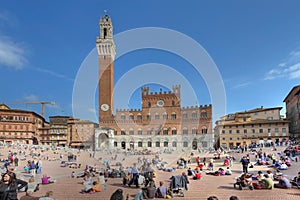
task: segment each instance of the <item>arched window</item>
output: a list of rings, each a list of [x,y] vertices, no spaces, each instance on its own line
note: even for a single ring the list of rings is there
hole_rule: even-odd
[[[130,127],[129,134],[130,135],[134,135],[134,130],[131,128]]]
[[[188,119],[188,115],[185,111],[182,115],[182,119]]]
[[[159,114],[157,113],[155,113],[155,120],[159,120],[160,118]]]
[[[172,142],[172,147],[177,147],[177,142],[175,141]]]
[[[140,140],[138,143],[138,147],[142,147],[142,142]]]
[[[122,129],[121,131],[121,135],[126,135],[126,133],[125,129]]]
[[[192,129],[192,134],[197,134],[197,129],[198,128],[194,127]]]
[[[158,129],[155,129],[155,133],[156,135],[160,135],[160,129],[156,128]]]
[[[151,102],[148,102],[148,106],[150,109],[151,105]]]
[[[164,147],[168,147],[168,142],[166,140],[164,143]]]
[[[150,141],[148,141],[147,145],[149,146],[147,147],[152,147],[152,142]]]
[[[197,119],[198,117],[197,112],[195,111],[193,112],[192,113],[192,119]]]
[[[207,128],[208,127],[204,126],[202,128],[202,134],[207,134]]]
[[[168,135],[168,129],[166,128],[164,128],[163,133],[163,135]]]
[[[172,102],[172,106],[175,106],[175,101],[173,100]]]
[[[149,128],[148,127],[147,134],[148,135],[152,135],[152,130]]]
[[[176,119],[176,113],[174,111],[171,115],[171,119],[174,120]]]
[[[177,131],[176,128],[173,128],[172,131],[172,135],[177,135]]]
[[[151,114],[149,112],[147,115],[147,120],[151,120]]]
[[[137,120],[141,121],[142,119],[142,115],[139,113],[137,116]]]
[[[129,120],[134,120],[134,115],[131,113],[129,116]]]
[[[188,142],[186,141],[183,142],[183,147],[188,147]]]
[[[188,134],[188,130],[185,126],[182,130],[182,134]]]
[[[123,112],[121,115],[121,120],[125,120],[126,118],[125,114]]]
[[[201,112],[201,118],[207,118],[207,112],[205,110]]]
[[[169,114],[165,113],[163,115],[163,120],[167,120],[168,119],[168,115]]]
[[[160,147],[160,142],[158,140],[156,143],[156,147]]]
[[[142,135],[142,129],[138,129],[138,135]]]

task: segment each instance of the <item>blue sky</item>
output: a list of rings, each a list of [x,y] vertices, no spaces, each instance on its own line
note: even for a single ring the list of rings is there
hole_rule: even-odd
[[[247,110],[262,106],[267,107],[284,106],[283,99],[294,86],[299,84],[300,76],[300,14],[299,10],[300,2],[296,0],[282,1],[278,0],[228,1],[160,1],[156,0],[146,1],[115,1],[85,0],[63,1],[56,0],[48,1],[32,1],[2,0],[0,10],[0,62],[1,84],[0,103],[5,103],[14,108],[29,109],[40,113],[40,105],[12,105],[11,102],[26,101],[56,101],[56,106],[46,106],[46,116],[57,115],[72,115],[72,92],[77,73],[83,61],[95,46],[95,39],[99,34],[98,19],[103,16],[105,9],[113,21],[115,35],[131,29],[145,27],[159,27],[171,29],[187,35],[199,43],[207,52],[216,64],[224,82],[227,97],[226,113]],[[149,63],[159,63],[173,67],[177,70],[191,82],[197,94],[197,99],[191,99],[199,104],[210,104],[211,100],[209,92],[202,78],[196,76],[189,63],[173,54],[157,50],[145,49],[141,51],[135,51],[122,56],[115,62],[115,77],[116,81],[133,67]],[[140,90],[135,90],[129,103],[131,108],[139,108]],[[190,105],[187,100],[183,105]],[[95,112],[92,107],[89,112]]]

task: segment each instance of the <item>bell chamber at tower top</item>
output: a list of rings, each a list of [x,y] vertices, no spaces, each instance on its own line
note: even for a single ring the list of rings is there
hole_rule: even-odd
[[[111,18],[107,15],[103,16],[105,17],[100,18],[99,22],[100,30],[100,37],[99,35],[96,39],[96,44],[98,52],[98,55],[110,56],[114,59],[116,53],[115,46],[113,39],[113,28]]]

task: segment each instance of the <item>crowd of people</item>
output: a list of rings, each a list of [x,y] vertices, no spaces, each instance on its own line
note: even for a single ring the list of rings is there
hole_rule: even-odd
[[[288,166],[292,166],[293,162],[298,162],[299,153],[295,146],[288,146],[286,150],[282,152],[264,152],[262,148],[256,149],[249,149],[243,148],[241,160],[236,160],[230,153],[218,150],[213,154],[200,155],[198,156],[193,153],[184,156],[179,159],[176,166],[169,165],[157,154],[148,157],[140,156],[136,160],[132,160],[130,166],[124,166],[124,159],[117,159],[121,157],[116,154],[110,160],[117,161],[118,165],[113,165],[108,158],[98,160],[104,168],[99,168],[99,164],[87,165],[80,173],[81,167],[74,169],[69,177],[72,178],[78,178],[82,180],[82,190],[78,192],[85,194],[92,194],[103,191],[110,187],[107,183],[108,180],[114,178],[120,178],[124,188],[134,187],[138,189],[131,195],[125,195],[124,199],[128,199],[133,196],[135,200],[139,200],[147,198],[171,198],[177,195],[183,197],[185,192],[189,190],[189,183],[203,180],[204,175],[223,176],[233,175],[232,166],[240,161],[242,174],[237,179],[235,185],[240,189],[246,188],[257,189],[290,188],[294,186],[299,188],[300,180],[300,172],[292,179],[288,179],[282,172],[283,168],[279,168],[278,165],[283,163]],[[18,192],[23,190],[25,193],[21,200],[30,199],[37,199],[35,192],[39,190],[41,185],[55,183],[54,178],[47,175],[44,171],[43,164],[43,160],[55,160],[64,161],[64,153],[57,151],[55,159],[52,152],[50,153],[27,149],[26,154],[24,150],[10,151],[8,155],[0,169],[2,175],[0,189],[0,198],[17,199]],[[261,167],[265,165],[268,170],[259,170],[256,175],[249,173],[249,168],[256,167],[257,165]],[[162,179],[156,174],[159,170],[163,173],[172,172],[170,176],[169,180]],[[117,200],[116,196],[124,196],[122,188],[120,188],[111,195],[111,200]],[[29,178],[25,180],[19,177],[15,170],[16,168],[23,172]],[[77,162],[77,156],[72,154],[72,157],[67,156],[69,162]],[[24,159],[26,157],[26,166],[21,166],[19,161]]]
[[[40,185],[44,185],[56,182],[44,173],[42,176],[42,159],[46,159],[46,157],[42,157],[42,153],[36,153],[39,151],[36,149],[28,149],[28,147],[22,149],[19,145],[18,148],[14,148],[8,151],[7,159],[2,160],[3,164],[0,168],[1,177],[0,184],[0,200],[18,200],[18,193],[24,192],[24,195],[19,199],[24,200],[45,199],[51,200],[52,191],[47,192],[46,195],[38,197],[32,195],[40,189]],[[19,166],[20,161],[27,161],[25,166]],[[18,158],[21,157],[21,159]]]

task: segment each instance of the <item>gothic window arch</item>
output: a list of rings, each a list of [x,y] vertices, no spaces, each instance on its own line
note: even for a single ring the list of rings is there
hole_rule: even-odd
[[[186,134],[184,135],[188,134],[188,130],[187,127],[184,127],[182,130],[182,134]]]
[[[129,133],[129,135],[134,135],[134,131],[133,128],[130,128]]]
[[[131,112],[129,115],[129,120],[134,120],[134,116]]]
[[[198,130],[197,132],[198,129],[195,127],[193,127],[192,130],[192,134],[195,134],[193,135],[197,134]]]
[[[163,135],[168,135],[168,130],[169,129],[165,128],[163,130]]]
[[[176,113],[174,111],[171,115],[171,119],[174,120],[176,119]]]
[[[160,118],[159,114],[157,113],[155,113],[155,120],[159,120]]]
[[[201,118],[207,118],[207,114],[206,110],[202,110],[204,111],[201,111]]]
[[[147,120],[151,120],[151,114],[149,112],[147,115]]]
[[[175,141],[172,142],[172,147],[177,147],[177,142]]]
[[[156,147],[160,147],[160,142],[158,141],[156,141]]]
[[[138,143],[138,147],[143,147],[143,146],[142,143],[143,145],[142,141],[139,141]]]
[[[142,135],[142,129],[140,127],[138,130],[138,135]]]
[[[206,126],[202,126],[202,134],[207,134],[207,127]]]
[[[168,147],[168,141],[164,141],[164,147]]]
[[[182,119],[188,119],[188,115],[185,111],[182,115]]]
[[[140,113],[138,113],[137,118],[137,120],[141,121],[142,119],[142,114]]]
[[[126,135],[126,133],[125,129],[121,129],[121,135]]]
[[[126,120],[126,117],[124,113],[122,113],[121,116],[121,120]]]
[[[198,117],[197,113],[198,112],[194,111],[192,113],[192,119],[197,119]]]
[[[188,142],[186,141],[183,142],[183,147],[188,147]]]
[[[176,128],[172,128],[172,135],[177,135],[177,129]]]
[[[168,114],[165,112],[163,115],[163,120],[167,120],[168,118]]]
[[[151,102],[148,102],[148,106],[150,109],[151,105]]]

